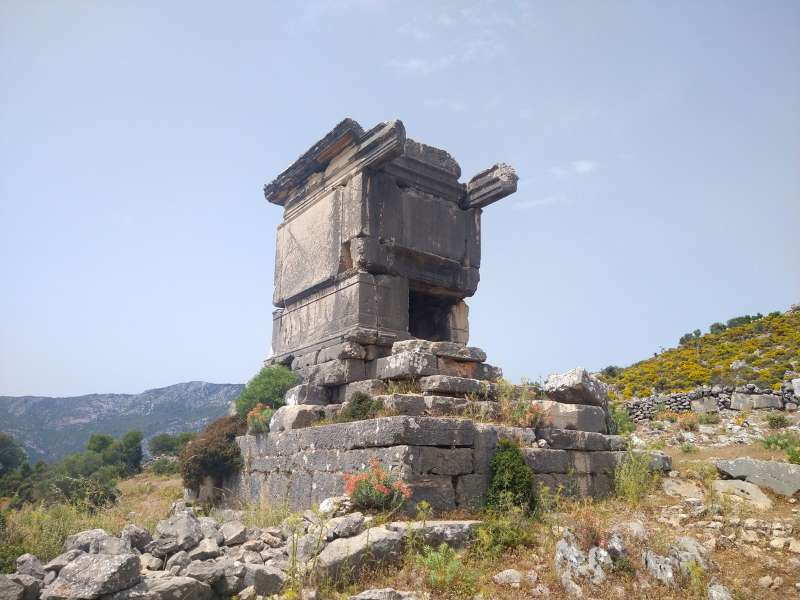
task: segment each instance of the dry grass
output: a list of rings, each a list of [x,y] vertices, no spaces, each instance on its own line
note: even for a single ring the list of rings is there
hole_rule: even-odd
[[[30,552],[45,562],[63,552],[63,544],[67,536],[87,529],[100,528],[117,535],[129,523],[135,523],[152,531],[158,521],[167,515],[172,502],[182,497],[183,488],[179,478],[142,474],[119,483],[120,499],[115,505],[92,512],[70,505],[62,504],[50,506],[26,506],[19,510],[5,512],[5,525],[0,532],[0,545],[8,554]]]

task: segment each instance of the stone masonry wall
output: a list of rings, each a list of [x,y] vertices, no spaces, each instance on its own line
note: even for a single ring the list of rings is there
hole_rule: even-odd
[[[797,410],[800,399],[797,394],[800,389],[800,378],[789,382],[784,382],[779,392],[760,388],[753,384],[738,386],[702,386],[690,392],[665,395],[655,395],[641,399],[635,399],[626,403],[626,408],[634,421],[652,420],[660,407],[677,412],[711,412],[723,409],[741,410],[768,409],[792,411]]]
[[[364,470],[371,458],[377,458],[384,467],[397,473],[413,490],[413,503],[426,499],[437,512],[480,507],[491,477],[490,461],[499,438],[512,438],[521,444],[526,461],[535,474],[537,484],[561,489],[565,494],[583,496],[603,496],[611,490],[613,470],[625,454],[623,437],[597,433],[550,428],[534,429],[477,423],[468,419],[433,417],[394,416],[349,423],[325,425],[256,436],[250,435],[237,438],[246,464],[239,476],[225,485],[242,499],[288,505],[292,509],[307,508],[323,499],[344,493],[343,473]],[[653,468],[669,469],[668,458],[655,455]]]

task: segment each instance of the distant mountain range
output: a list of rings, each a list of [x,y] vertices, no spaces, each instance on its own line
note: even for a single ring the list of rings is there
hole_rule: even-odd
[[[0,396],[0,430],[11,433],[26,449],[32,463],[40,459],[50,462],[58,460],[67,454],[83,450],[90,435],[97,432],[107,433],[116,437],[132,429],[141,430],[146,439],[162,432],[198,431],[215,418],[226,415],[232,402],[245,386],[241,384],[219,384],[200,382],[186,382],[162,388],[148,390],[140,394],[95,394],[66,398],[26,396],[18,397]]]

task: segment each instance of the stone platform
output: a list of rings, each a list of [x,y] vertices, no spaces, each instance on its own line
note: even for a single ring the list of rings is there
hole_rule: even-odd
[[[308,508],[328,497],[342,494],[344,489],[343,474],[367,468],[369,459],[377,458],[385,468],[392,470],[408,483],[413,492],[412,502],[428,501],[437,512],[480,508],[491,477],[490,462],[499,438],[510,438],[520,443],[526,461],[535,474],[537,485],[545,485],[566,495],[603,496],[611,490],[614,468],[625,455],[625,442],[621,436],[554,428],[531,429],[476,422],[470,419],[446,417],[421,417],[401,415],[348,423],[324,425],[255,436],[242,436],[237,440],[244,456],[245,466],[238,480],[227,484],[242,499],[288,505],[292,509]],[[667,460],[655,458],[654,468],[668,468]]]
[[[435,342],[414,339],[393,343],[390,355],[372,361],[370,378],[350,382],[340,377],[356,364],[360,370],[368,361],[361,359],[341,359],[299,368],[305,381],[287,392],[284,405],[273,414],[269,433],[236,438],[244,458],[244,469],[224,484],[236,499],[287,505],[292,509],[305,509],[344,491],[344,474],[365,470],[373,457],[409,485],[413,493],[411,506],[424,499],[439,513],[458,509],[473,510],[481,508],[491,477],[490,463],[499,439],[516,440],[535,477],[535,484],[565,495],[602,497],[612,489],[614,468],[625,457],[625,441],[614,433],[614,422],[609,416],[607,391],[601,382],[581,368],[549,377],[541,389],[510,384],[501,380],[501,370],[486,363],[483,350],[449,342]],[[382,404],[381,417],[361,421],[336,423],[337,415],[356,392],[365,392]],[[515,403],[536,415],[518,421],[508,403]],[[653,455],[652,469],[668,470],[671,464],[666,456]],[[509,422],[531,426],[509,426]]]

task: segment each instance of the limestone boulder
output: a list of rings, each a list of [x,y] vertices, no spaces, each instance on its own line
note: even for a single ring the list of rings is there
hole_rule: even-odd
[[[607,421],[607,412],[601,406],[567,403],[551,400],[539,400],[534,402],[544,414],[545,425],[558,429],[574,430],[606,434],[608,432]]]
[[[544,391],[547,396],[558,402],[573,404],[583,404],[607,408],[608,402],[608,394],[605,384],[582,368],[576,368],[566,372],[548,376],[544,384]]]
[[[65,541],[64,548],[65,552],[75,549],[85,552],[89,552],[93,542],[100,542],[111,538],[115,538],[102,529],[93,529],[84,531],[68,536]]]
[[[270,421],[270,432],[275,433],[308,427],[324,419],[327,413],[323,407],[309,404],[302,404],[298,405],[288,405],[280,407],[273,415]]]
[[[154,573],[145,575],[139,583],[130,588],[113,594],[102,600],[214,600],[215,595],[211,587],[205,583],[189,577],[177,576],[172,576],[166,573]]]
[[[341,576],[355,575],[369,566],[381,565],[397,562],[401,559],[403,543],[403,536],[399,533],[384,527],[373,527],[354,537],[337,539],[327,545],[317,557],[317,568],[322,576],[334,579]]]
[[[444,542],[453,548],[461,548],[466,547],[481,521],[473,520],[430,520],[425,522],[415,521],[392,522],[385,526],[389,529],[399,533],[407,539],[412,536],[418,539],[423,543],[432,547],[437,547]]]
[[[732,410],[774,409],[782,409],[782,402],[779,396],[771,394],[747,394],[739,392],[734,392],[731,397],[731,402],[730,406]]]
[[[407,591],[399,591],[392,588],[382,588],[378,589],[372,589],[364,591],[354,596],[350,596],[350,600],[421,600],[422,597],[415,592]]]
[[[800,465],[768,460],[759,460],[748,458],[739,458],[731,460],[721,460],[716,462],[716,467],[721,474],[732,479],[741,479],[784,496],[791,497],[800,490]]]
[[[3,600],[24,600],[24,587],[18,583],[14,581],[9,577],[5,575],[0,575],[0,597]]]
[[[717,480],[712,483],[712,488],[716,493],[725,494],[734,498],[738,498],[759,510],[768,510],[772,508],[772,501],[758,486],[748,482],[737,480]]]
[[[662,488],[665,494],[675,497],[688,498],[694,498],[703,499],[705,496],[705,492],[701,486],[696,483],[691,481],[671,478],[664,478],[662,481]]]
[[[156,530],[159,535],[164,538],[174,538],[179,548],[187,551],[195,547],[203,538],[203,532],[197,517],[190,513],[181,513],[172,516],[165,520],[160,521],[156,526]]]
[[[143,552],[146,545],[152,541],[152,536],[147,530],[133,524],[127,524],[120,534],[120,538],[131,547],[141,552]]]
[[[37,557],[29,553],[25,553],[16,559],[16,572],[22,574],[31,576],[40,579],[44,579],[45,573],[43,566]]]
[[[58,576],[49,586],[44,589],[41,596],[42,600],[65,600],[78,599],[91,600],[107,594],[112,594],[136,585],[141,580],[139,556],[132,554],[111,555],[101,554],[83,554],[62,568]]]
[[[23,600],[38,600],[43,584],[43,579],[32,576],[30,575],[18,573],[10,574],[9,578],[23,588]]]
[[[241,544],[247,540],[247,527],[239,521],[230,521],[223,524],[220,529],[220,532],[223,536],[225,545],[230,546]]]
[[[70,562],[74,560],[79,556],[86,553],[82,550],[75,548],[64,553],[54,558],[43,566],[44,572],[54,572],[57,574],[65,566]]]
[[[301,405],[326,405],[330,402],[331,394],[329,389],[321,386],[306,383],[298,385],[288,390],[284,397],[285,404],[290,406]]]

